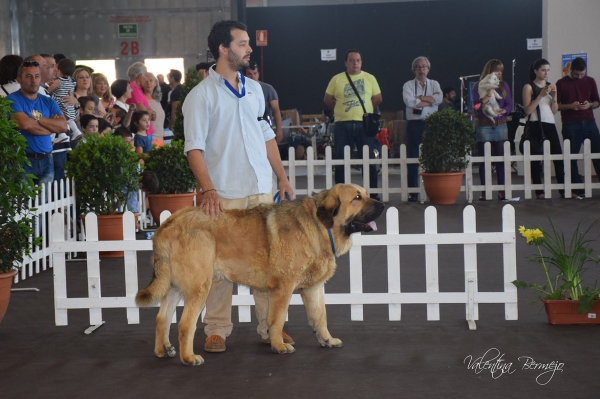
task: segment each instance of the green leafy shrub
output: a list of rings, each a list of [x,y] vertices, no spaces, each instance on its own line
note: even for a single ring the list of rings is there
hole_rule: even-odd
[[[182,86],[181,91],[181,97],[178,103],[176,110],[176,119],[172,127],[174,140],[184,140],[184,126],[183,122],[184,118],[182,111],[183,102],[188,93],[198,84],[203,80],[194,66],[189,68],[186,73],[185,82]]]
[[[36,197],[39,188],[34,185],[31,175],[27,175],[23,167],[29,161],[25,154],[27,143],[25,137],[18,132],[15,122],[6,118],[8,114],[12,113],[11,102],[0,96],[0,273],[12,272],[14,261],[23,262],[23,255],[29,255],[32,249],[29,243],[29,238],[33,232],[34,215],[29,207],[29,200]],[[33,244],[40,244],[42,237],[38,237]]]
[[[184,141],[176,140],[169,145],[165,145],[159,148],[155,148],[148,153],[148,158],[146,162],[147,169],[155,173],[159,182],[159,194],[180,194],[189,192],[194,190],[197,184],[188,162],[187,158],[184,154]]]
[[[475,137],[472,125],[467,116],[450,109],[446,109],[441,111],[436,112],[425,119],[425,128],[422,141],[421,153],[419,161],[425,173],[437,173],[458,172],[465,168],[468,164],[467,156],[471,154],[475,144]]]
[[[98,215],[117,214],[126,201],[129,193],[138,191],[140,178],[137,154],[131,150],[131,146],[125,143],[121,137],[109,135],[102,137],[95,134],[87,135],[71,153],[70,158],[66,164],[67,176],[75,181],[77,203],[84,213],[92,212]]]

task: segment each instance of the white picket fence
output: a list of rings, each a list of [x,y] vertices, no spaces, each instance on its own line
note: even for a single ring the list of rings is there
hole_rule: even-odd
[[[512,198],[518,192],[523,192],[525,200],[535,197],[535,190],[545,190],[545,198],[551,198],[551,192],[561,189],[565,189],[565,196],[569,198],[573,189],[583,189],[587,198],[591,197],[593,189],[600,189],[600,182],[592,183],[593,169],[591,160],[600,159],[600,153],[592,153],[589,139],[585,139],[583,153],[577,154],[566,153],[557,155],[550,154],[550,141],[544,142],[544,155],[531,155],[529,142],[525,142],[524,149],[525,154],[510,155],[510,142],[504,142],[504,156],[492,156],[490,143],[485,144],[484,154],[470,157],[461,192],[465,192],[469,204],[479,192],[485,191],[487,198],[492,198],[492,192],[505,191],[506,198]],[[380,159],[369,159],[367,145],[363,149],[363,159],[352,159],[350,147],[346,146],[343,159],[333,159],[331,147],[325,147],[325,159],[315,160],[313,147],[307,148],[307,160],[295,160],[293,147],[289,152],[289,161],[282,162],[288,170],[288,177],[296,195],[308,195],[331,187],[334,183],[334,166],[344,165],[345,182],[351,182],[352,167],[360,166],[364,170],[368,170],[368,165],[377,165],[381,172],[381,183],[379,188],[369,188],[369,173],[363,173],[362,185],[371,194],[381,194],[383,201],[389,201],[391,194],[401,194],[401,201],[407,201],[410,193],[420,193],[421,202],[425,202],[426,196],[422,184],[417,188],[408,188],[407,176],[409,164],[418,164],[418,158],[406,158],[406,146],[401,144],[399,158],[389,158],[387,145],[382,147]],[[565,184],[552,183],[552,164],[553,160],[564,160]],[[571,160],[583,160],[583,183],[575,184],[571,182]],[[531,161],[543,161],[543,183],[537,185],[531,184]],[[492,184],[493,166],[495,162],[502,162],[507,172],[504,185]],[[511,167],[512,163],[524,163],[524,183],[516,183],[512,181]],[[485,163],[486,185],[475,184],[474,181],[479,181],[479,172],[478,167],[481,162]],[[400,174],[400,186],[394,186],[389,177]],[[298,186],[298,175],[306,176],[306,188]],[[325,175],[325,185],[318,186],[314,177]],[[570,140],[564,140],[564,148],[570,148]]]
[[[471,206],[466,207],[463,214],[463,233],[438,233],[436,208],[428,207],[425,212],[425,234],[399,234],[398,209],[389,207],[386,215],[387,231],[384,235],[365,235],[355,234],[350,252],[350,285],[348,293],[325,293],[325,303],[329,305],[351,305],[351,320],[363,320],[363,304],[389,304],[389,320],[401,320],[401,304],[427,304],[427,320],[440,320],[440,303],[465,303],[466,317],[470,329],[476,329],[475,322],[479,318],[478,303],[504,303],[506,320],[517,320],[517,289],[511,282],[516,279],[516,246],[514,209],[510,204],[503,207],[503,232],[476,232],[475,209]],[[126,308],[128,324],[139,324],[139,310],[135,303],[135,296],[139,288],[136,251],[152,251],[152,240],[136,240],[132,213],[126,212],[123,219],[124,241],[98,241],[96,214],[86,214],[87,242],[69,242],[64,240],[64,226],[59,215],[55,215],[53,221],[54,238],[51,246],[54,259],[55,324],[68,325],[68,309],[89,309],[90,323],[94,327],[103,324],[102,308]],[[477,244],[503,244],[504,291],[499,292],[482,292],[478,291]],[[439,266],[438,245],[460,244],[464,246],[464,292],[439,292]],[[408,245],[424,245],[426,253],[426,292],[401,292],[400,283],[401,247]],[[367,246],[387,246],[387,258],[388,293],[364,293],[362,278],[362,248]],[[101,295],[99,251],[124,251],[125,279],[125,297],[105,297]],[[87,252],[88,297],[68,298],[66,286],[67,275],[65,255],[70,252]],[[249,322],[254,301],[249,288],[238,284],[238,294],[233,296],[233,305],[238,306],[239,322]],[[298,294],[294,294],[289,305],[299,305],[303,302]],[[170,214],[164,211],[160,220],[165,220]],[[418,267],[412,263],[410,268]]]
[[[25,256],[22,264],[15,263],[15,266],[20,267],[20,272],[15,276],[14,283],[25,279],[53,267],[50,246],[52,239],[52,230],[49,223],[52,215],[56,214],[63,225],[63,239],[67,241],[76,241],[76,217],[75,184],[68,179],[41,185],[41,189],[36,197],[29,202],[29,207],[32,211],[35,222],[33,228],[34,232],[30,238],[32,250],[30,256]],[[40,245],[33,245],[34,240],[39,237],[43,237]]]

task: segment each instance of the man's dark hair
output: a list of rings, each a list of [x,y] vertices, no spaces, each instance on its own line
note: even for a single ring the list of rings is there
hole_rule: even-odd
[[[231,30],[236,29],[247,31],[247,26],[239,21],[227,20],[216,22],[213,26],[208,37],[208,47],[216,61],[219,57],[219,46],[222,45],[228,49],[234,37],[231,34]]]
[[[443,97],[447,96],[445,95],[453,91],[457,92],[455,91],[457,90],[453,87],[450,86],[443,89]]]
[[[361,57],[362,59],[362,55],[360,51],[356,49],[350,49],[346,52],[345,59],[345,63],[348,59],[348,57],[350,53],[358,53]]]
[[[72,76],[75,70],[75,63],[71,60],[66,58],[61,60],[60,60],[57,65],[58,70],[65,76],[70,77]]]
[[[245,70],[249,69],[253,71],[256,70],[259,72],[260,72],[260,69],[257,62],[255,61],[250,61],[248,67],[245,68]]]
[[[54,58],[53,56],[49,54],[42,53],[39,55],[43,58]]]
[[[210,68],[214,63],[214,62],[202,62],[196,65],[196,69],[197,71],[204,70],[208,71]]]
[[[57,63],[61,60],[67,57],[65,55],[61,53],[54,54],[54,58]]]
[[[576,57],[572,62],[571,66],[571,70],[581,72],[587,69],[587,67],[586,63],[584,59],[580,57]]]
[[[121,97],[125,94],[127,90],[127,86],[130,84],[128,80],[122,79],[117,79],[110,85],[111,92],[116,99],[120,98]]]
[[[176,81],[174,82],[180,83],[182,78],[182,74],[180,71],[173,69],[171,69],[169,73],[169,75]]]
[[[80,119],[80,123],[82,128],[85,129],[91,120],[98,120],[99,118],[94,115],[86,114],[87,115],[82,115]]]

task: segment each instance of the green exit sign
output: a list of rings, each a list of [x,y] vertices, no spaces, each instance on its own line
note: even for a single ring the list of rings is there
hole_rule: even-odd
[[[119,33],[118,36],[120,38],[137,38],[138,36],[138,24],[118,24]]]

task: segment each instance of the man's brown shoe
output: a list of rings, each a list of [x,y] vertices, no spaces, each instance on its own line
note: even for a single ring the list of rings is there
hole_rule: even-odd
[[[286,333],[282,331],[282,333],[283,343],[293,345],[295,344],[293,338]],[[265,344],[270,344],[270,338],[265,338],[267,339],[262,339],[262,342]]]
[[[210,336],[206,339],[206,341],[204,349],[206,352],[212,352],[216,353],[223,352],[226,350],[226,346],[225,341],[221,336],[215,334]]]

